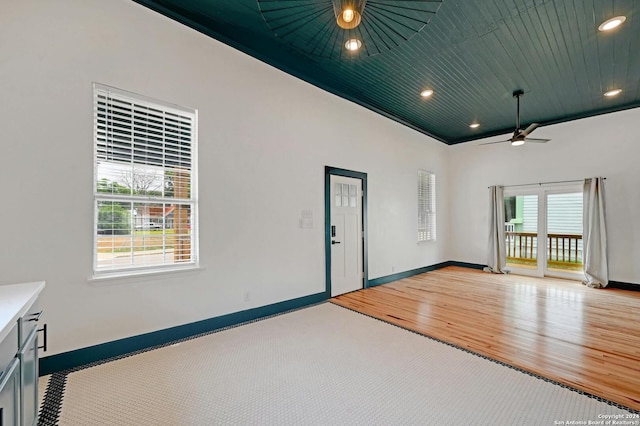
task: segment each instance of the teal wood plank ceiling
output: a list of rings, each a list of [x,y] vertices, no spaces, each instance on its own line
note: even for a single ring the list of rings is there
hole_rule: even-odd
[[[325,16],[316,18],[311,8],[327,11],[331,6],[331,0],[133,0],[139,3],[328,91],[357,103],[449,144],[513,132],[515,124],[515,102],[511,93],[520,89],[526,93],[521,102],[522,128],[534,121],[546,125],[640,106],[640,1],[636,0],[369,0],[363,10],[362,21],[382,22],[396,42],[353,54],[343,49],[346,32]],[[309,45],[325,27],[341,37],[331,50],[310,49]],[[621,15],[627,20],[612,32],[599,32],[598,27],[604,20]],[[264,11],[291,7],[306,18],[296,25],[290,13]],[[361,24],[359,36],[366,47],[373,44],[371,30]],[[605,97],[603,92],[619,88],[623,90],[618,96]],[[419,93],[427,87],[435,92],[428,98],[422,98]],[[277,19],[288,19],[286,37]],[[473,121],[481,124],[476,130],[468,127]]]
[[[443,0],[416,1],[409,0],[257,0],[262,16],[274,35],[297,49],[309,55],[341,60],[358,59],[379,54],[406,42],[420,32],[436,13]],[[341,6],[356,9],[362,9],[358,18],[351,17],[350,22],[360,23],[352,28],[348,23],[344,23],[347,27],[343,28],[336,24],[336,10],[341,11]],[[349,40],[358,40],[358,49],[354,51],[344,48]]]

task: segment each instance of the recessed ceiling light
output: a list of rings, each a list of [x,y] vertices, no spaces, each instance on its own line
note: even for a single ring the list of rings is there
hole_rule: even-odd
[[[617,95],[621,93],[623,91],[620,89],[613,89],[615,90],[611,90],[604,93],[604,96],[608,97],[612,97]]]
[[[481,125],[478,123],[473,123],[469,125],[470,128],[475,129],[479,127]]]
[[[617,27],[627,20],[625,16],[616,16],[618,17],[611,18],[605,21],[601,24],[599,25],[598,30],[601,31],[609,31]]]
[[[350,51],[354,51],[358,50],[361,46],[362,44],[360,40],[353,38],[355,39],[349,39],[345,44],[346,49]]]
[[[420,96],[425,98],[429,97],[434,94],[433,90],[429,89],[425,89],[427,90],[423,90],[420,94]]]

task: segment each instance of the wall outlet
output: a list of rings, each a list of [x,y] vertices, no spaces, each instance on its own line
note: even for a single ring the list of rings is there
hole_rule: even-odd
[[[251,297],[250,298],[250,293],[249,291],[245,291],[244,293],[244,297],[243,297],[245,302],[249,302]]]
[[[394,273],[395,271],[395,266],[392,266],[391,268],[391,272]]]

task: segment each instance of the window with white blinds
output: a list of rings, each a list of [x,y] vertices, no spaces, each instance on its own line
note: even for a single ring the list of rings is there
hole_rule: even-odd
[[[94,199],[95,217],[94,274],[132,273],[167,268],[192,267],[197,264],[196,142],[197,114],[195,110],[184,108],[94,83]]]
[[[435,174],[426,171],[418,170],[418,223],[417,228],[418,242],[435,241],[436,237],[436,207],[435,184]]]

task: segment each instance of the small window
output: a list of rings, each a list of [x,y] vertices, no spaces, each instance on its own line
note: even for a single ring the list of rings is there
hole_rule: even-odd
[[[435,183],[435,174],[420,170],[418,172],[418,224],[417,228],[418,242],[432,241],[436,241],[436,206]]]
[[[155,100],[94,83],[94,203],[95,215],[94,274],[98,276],[105,273],[133,273],[164,268],[191,267],[197,265],[197,209],[195,160],[196,156],[196,111]]]
[[[357,190],[357,185],[349,184],[335,183],[335,207],[358,207],[357,202],[358,191]]]

